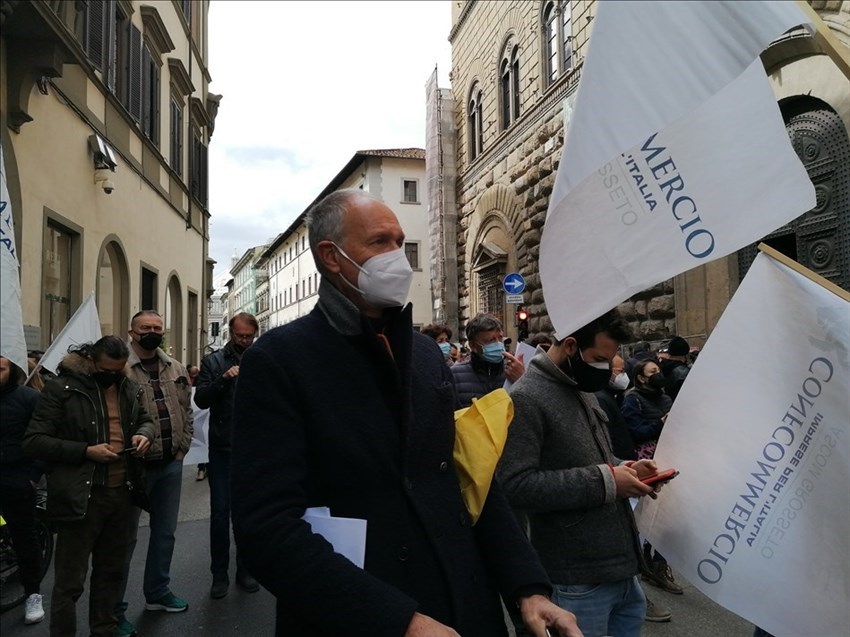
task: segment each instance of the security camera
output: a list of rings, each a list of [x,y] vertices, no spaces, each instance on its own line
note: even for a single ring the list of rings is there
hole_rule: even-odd
[[[96,170],[94,177],[94,183],[100,186],[107,195],[111,194],[116,188],[115,183],[109,179],[110,175],[110,171],[104,170]]]

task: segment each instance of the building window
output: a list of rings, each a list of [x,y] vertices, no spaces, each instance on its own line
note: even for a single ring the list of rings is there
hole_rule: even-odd
[[[200,137],[196,130],[193,134],[192,157],[190,187],[192,195],[206,208],[208,193],[208,149]]]
[[[159,148],[159,123],[160,71],[159,66],[147,46],[142,46],[142,130],[144,135]]]
[[[572,69],[572,57],[571,2],[563,0],[559,2],[548,2],[544,5],[543,16],[543,48],[546,66],[546,82],[547,86],[552,84],[559,78],[569,73]]]
[[[45,228],[43,241],[42,286],[43,291],[42,310],[42,330],[43,342],[49,345],[59,334],[70,318],[72,304],[80,302],[74,291],[80,278],[79,249],[80,235],[50,220]]]
[[[130,29],[130,38],[128,78],[127,101],[128,110],[131,116],[137,123],[141,123],[142,111],[142,47],[141,43],[142,39],[141,31],[131,24]]]
[[[482,107],[482,92],[478,83],[475,83],[470,93],[467,118],[468,122],[469,149],[470,161],[478,157],[483,150],[483,130]]]
[[[183,108],[181,103],[172,96],[170,103],[170,167],[180,176],[182,176],[183,132]]]
[[[158,297],[157,282],[158,278],[157,273],[142,266],[141,279],[141,309],[159,310],[157,301]]]
[[[107,85],[124,107],[128,108],[129,69],[130,61],[129,57],[130,49],[130,20],[116,7],[114,11],[114,18],[112,22],[111,45],[108,57]]]
[[[403,179],[403,203],[419,203],[418,192],[418,180]]]
[[[87,59],[96,69],[105,73],[108,68],[110,48],[110,33],[114,3],[103,0],[93,0],[86,3],[85,24],[85,35],[84,46]]]
[[[520,107],[519,56],[519,47],[513,44],[513,38],[510,38],[504,49],[499,69],[501,126],[504,131],[515,122],[519,116]]]
[[[419,257],[419,242],[405,242],[404,246],[405,254],[410,265],[413,270],[420,270]]]
[[[504,277],[504,268],[502,264],[495,263],[481,269],[477,273],[477,287],[478,303],[477,312],[495,315],[504,325],[505,321],[504,300],[504,292],[501,283]]]

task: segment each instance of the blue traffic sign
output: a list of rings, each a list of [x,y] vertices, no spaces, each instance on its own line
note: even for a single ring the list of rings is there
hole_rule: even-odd
[[[503,289],[509,294],[521,294],[524,290],[526,286],[526,283],[523,277],[518,273],[512,273],[505,276],[503,282]]]

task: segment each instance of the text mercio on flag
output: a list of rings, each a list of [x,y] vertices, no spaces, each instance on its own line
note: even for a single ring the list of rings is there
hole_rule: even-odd
[[[600,2],[541,241],[541,276],[549,313],[558,336],[565,336],[636,293],[687,270],[732,253],[806,212],[815,205],[815,189],[791,145],[776,101],[758,54],[783,32],[808,21],[796,3],[748,2]]]

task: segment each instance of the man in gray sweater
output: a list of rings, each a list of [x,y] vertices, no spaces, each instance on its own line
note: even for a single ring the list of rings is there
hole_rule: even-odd
[[[657,471],[653,460],[624,463],[614,457],[606,427],[607,418],[592,392],[606,386],[610,379],[610,363],[620,343],[630,340],[629,328],[614,309],[533,357],[525,373],[510,390],[516,412],[496,475],[513,507],[527,517],[530,538],[555,586],[554,601],[575,614],[585,637],[612,635],[619,637],[639,637],[647,603],[638,581],[640,550],[637,531],[628,498],[654,494],[653,490],[640,479]]]

